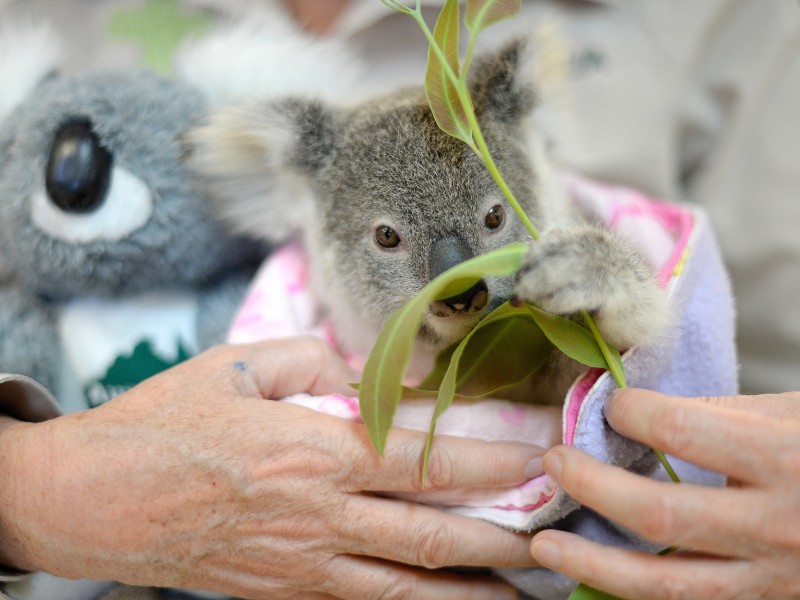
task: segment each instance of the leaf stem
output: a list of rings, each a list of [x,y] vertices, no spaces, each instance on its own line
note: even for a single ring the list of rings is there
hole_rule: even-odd
[[[534,240],[538,240],[540,236],[537,230],[530,219],[524,211],[511,190],[507,185],[500,173],[492,157],[473,110],[467,111],[467,117],[478,147],[480,151],[479,155],[487,168],[493,179],[528,231]],[[455,87],[463,104],[462,93],[468,97],[466,86],[462,87]]]
[[[626,388],[627,384],[624,372],[619,369],[617,361],[613,357],[609,347],[600,332],[592,316],[588,312],[583,311],[582,316],[587,326],[593,335],[607,363],[609,369],[619,388]]]
[[[627,384],[624,372],[619,369],[617,361],[612,359],[610,349],[600,333],[594,320],[588,312],[584,311],[582,314],[583,318],[596,340],[601,351],[607,362],[609,370],[614,378],[619,388],[626,388]],[[656,448],[651,448],[670,478],[675,483],[680,483],[680,479],[664,454]]]
[[[521,206],[501,175],[492,157],[475,114],[466,81],[466,69],[462,69],[462,77],[458,76],[451,68],[444,53],[423,18],[418,4],[417,10],[405,13],[413,17],[428,41],[430,49],[435,52],[441,63],[445,74],[454,88],[463,107],[475,141],[467,145],[481,158],[493,179],[505,197],[534,240],[538,240],[540,236],[534,225]],[[470,46],[474,43],[471,37]]]

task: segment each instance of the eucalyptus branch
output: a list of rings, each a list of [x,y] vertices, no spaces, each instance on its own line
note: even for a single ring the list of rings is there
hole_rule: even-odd
[[[496,165],[486,142],[474,111],[466,79],[467,74],[478,31],[477,29],[471,32],[467,55],[464,65],[460,70],[460,75],[456,73],[448,62],[447,57],[422,16],[420,4],[418,1],[416,9],[412,10],[404,6],[403,13],[412,16],[422,31],[429,43],[430,50],[435,53],[441,64],[448,81],[453,87],[464,110],[474,140],[462,139],[484,163],[493,179],[510,205],[531,235],[534,240],[538,240],[540,235],[530,219],[524,211],[500,173]],[[389,7],[394,7],[397,3],[390,0],[383,0]]]
[[[512,16],[519,10],[519,2],[511,2],[500,7],[500,0],[468,0],[466,22],[470,35],[463,63],[458,59],[458,32],[461,25],[457,0],[446,0],[435,29],[431,31],[423,18],[420,0],[413,9],[396,0],[381,0],[389,7],[414,18],[429,43],[429,55],[425,86],[430,107],[438,125],[445,133],[466,143],[482,161],[498,187],[534,240],[539,240],[539,233],[506,183],[495,163],[484,137],[473,106],[467,83],[467,75],[471,66],[478,33],[493,22]],[[393,317],[395,329],[408,337],[399,344],[405,353],[400,365],[393,361],[394,368],[380,369],[370,364],[384,365],[400,334],[380,336],[363,372],[371,375],[361,390],[360,400],[370,436],[378,449],[382,451],[395,406],[400,399],[402,373],[412,346],[412,336],[418,327],[427,297],[423,293]],[[529,304],[527,308],[540,333],[565,354],[587,366],[606,367],[620,388],[628,387],[620,354],[607,345],[592,316],[586,311],[582,312],[585,328],[565,318],[549,314]],[[461,356],[474,332],[492,322],[494,311],[462,340],[451,356],[449,365],[440,383],[427,440],[423,466],[423,482],[437,418],[451,403],[458,385],[457,377]],[[504,272],[515,264],[514,271],[518,270],[524,253],[524,248],[508,246],[461,264],[436,278],[426,289],[431,298],[435,287],[458,279],[456,270],[473,269],[475,260],[496,261],[492,269]],[[614,598],[581,583],[570,595],[570,600]],[[680,483],[679,478],[662,452],[653,448],[655,454],[673,482]],[[668,548],[658,554],[666,554],[676,549]]]

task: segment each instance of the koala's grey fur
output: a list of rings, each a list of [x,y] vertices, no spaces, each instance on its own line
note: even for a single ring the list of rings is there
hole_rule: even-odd
[[[432,268],[432,250],[444,241],[460,251],[462,260],[519,240],[530,240],[529,234],[509,207],[480,159],[465,144],[446,135],[437,127],[422,90],[415,87],[350,108],[328,106],[310,98],[288,98],[257,103],[217,113],[206,126],[190,132],[191,164],[206,180],[217,198],[216,207],[234,229],[274,243],[300,236],[309,254],[316,298],[333,322],[340,343],[349,351],[367,353],[386,318],[419,291],[439,269]],[[573,315],[588,310],[609,342],[621,348],[649,342],[662,333],[668,321],[667,301],[653,280],[651,270],[630,245],[606,229],[584,222],[566,199],[545,156],[542,139],[525,124],[536,104],[535,83],[530,75],[529,46],[518,40],[475,64],[470,84],[476,112],[494,160],[529,217],[543,233],[540,241],[532,243],[519,278],[487,278],[489,300],[485,310],[440,317],[431,309],[424,321],[418,346],[433,353],[459,339],[488,311],[514,295],[558,314]],[[401,244],[388,250],[376,242],[376,227],[389,226],[400,235]],[[505,223],[493,231],[483,224],[488,211],[495,205],[505,206]]]

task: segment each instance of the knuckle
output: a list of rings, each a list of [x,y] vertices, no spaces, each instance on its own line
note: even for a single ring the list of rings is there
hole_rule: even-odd
[[[724,408],[732,404],[732,398],[728,396],[703,396],[697,399],[708,406],[715,407]]]
[[[653,500],[652,505],[643,518],[641,522],[640,529],[641,534],[651,541],[658,543],[668,544],[674,540],[677,532],[677,527],[676,510],[670,495],[665,494]]]
[[[449,489],[455,486],[458,479],[456,462],[452,453],[447,449],[440,445],[432,447],[429,458],[426,482],[426,488],[436,490]]]
[[[323,340],[314,336],[308,335],[300,336],[296,339],[297,343],[312,363],[318,363],[330,358],[334,353],[331,347]]]
[[[658,590],[658,598],[662,600],[695,600],[698,598],[710,598],[706,595],[696,595],[698,590],[692,590],[687,580],[683,578],[675,577],[674,574],[658,577],[655,589]]]
[[[203,354],[211,361],[225,362],[225,359],[233,356],[236,351],[236,347],[234,345],[227,343],[220,343],[206,350]]]
[[[591,470],[580,468],[576,468],[568,462],[562,466],[560,482],[567,492],[577,499],[584,501],[595,496],[597,487],[596,474]]]
[[[451,564],[456,545],[454,532],[450,526],[428,526],[416,535],[415,559],[417,564],[428,569],[442,568]]]
[[[658,418],[654,419],[655,427],[654,425],[653,436],[657,448],[679,456],[685,453],[692,443],[692,437],[688,427],[688,414],[683,407],[676,407],[667,411]]]
[[[416,590],[414,579],[397,571],[393,571],[382,578],[379,586],[372,597],[375,600],[409,600],[415,598]]]

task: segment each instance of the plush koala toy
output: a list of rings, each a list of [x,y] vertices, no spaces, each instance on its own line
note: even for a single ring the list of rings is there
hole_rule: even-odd
[[[181,134],[204,117],[208,109],[203,95],[191,86],[141,70],[120,70],[61,76],[55,72],[61,52],[49,27],[4,27],[0,51],[0,71],[3,75],[4,95],[0,115],[0,369],[29,375],[51,390],[66,411],[96,406],[128,387],[208,345],[222,340],[260,247],[228,233],[214,218],[182,162]]]
[[[218,112],[207,125],[189,133],[193,166],[215,192],[219,212],[237,231],[276,243],[300,236],[309,258],[314,297],[333,323],[336,340],[346,353],[366,355],[386,319],[437,275],[460,262],[511,242],[531,238],[506,202],[480,159],[464,144],[438,129],[421,88],[412,88],[350,108],[340,108],[297,96]],[[475,64],[470,87],[478,118],[498,167],[533,222],[545,233],[531,248],[518,279],[487,277],[462,295],[433,303],[421,327],[419,347],[430,356],[464,336],[486,313],[514,295],[554,313],[572,315],[589,310],[607,341],[621,349],[649,342],[662,333],[668,321],[667,298],[653,281],[653,273],[630,243],[606,229],[584,221],[566,199],[543,152],[543,143],[526,123],[534,108],[536,95],[527,43],[517,40]],[[558,379],[565,384],[574,379],[575,369],[545,369],[548,384],[539,391],[543,398],[563,399],[564,385],[553,385],[554,370],[565,375]]]

